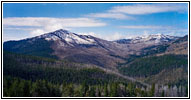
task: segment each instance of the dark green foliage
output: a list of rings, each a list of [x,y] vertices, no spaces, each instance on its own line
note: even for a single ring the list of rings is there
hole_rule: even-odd
[[[118,84],[116,83],[114,83],[109,86],[111,86],[110,89],[111,89],[110,94],[111,97],[117,97],[118,96],[117,92],[118,94]]]
[[[104,86],[104,96],[107,97],[108,95],[108,87],[106,83]]]
[[[144,96],[142,97],[150,96],[154,96],[155,89],[154,85],[148,90],[142,90],[137,83],[129,83],[129,81],[112,74],[105,73],[103,70],[96,68],[86,68],[80,67],[82,68],[74,67],[70,62],[55,60],[55,59],[39,57],[27,55],[23,55],[4,52],[3,57],[3,96],[10,97],[28,97],[32,96],[43,97],[58,97],[62,96],[67,97],[96,97],[94,96],[103,97],[109,97],[107,96],[115,97],[122,96],[129,97]],[[166,55],[162,56],[139,58],[137,60],[137,56],[132,57],[131,59],[129,58],[132,62],[128,63],[128,67],[121,67],[120,71],[124,72],[124,74],[132,76],[147,76],[156,74],[165,69],[169,69],[182,67],[187,73],[187,56],[179,55]],[[175,85],[181,86],[188,82],[184,80],[179,80]],[[162,96],[166,96],[165,92],[163,92],[158,95]],[[188,87],[184,90],[188,96]]]
[[[164,45],[160,45],[154,46],[156,45],[144,48],[140,51],[143,51],[141,52],[141,56],[144,56],[151,55],[163,52],[167,51],[165,50],[170,46],[166,44],[162,44]]]
[[[185,93],[186,91],[186,95],[184,96],[188,97],[188,84],[186,87]]]
[[[74,92],[73,88],[74,90],[73,84],[70,83],[70,84],[65,85],[67,84],[63,85],[62,92],[63,90],[62,95],[63,96],[67,97],[66,96],[72,97],[74,93]]]
[[[161,96],[161,97],[165,97],[164,91],[163,89]]]
[[[31,96],[30,91],[31,86],[30,88],[31,83],[30,81],[20,80],[22,79],[8,77],[4,77],[3,84],[3,86],[4,96],[17,97],[23,97],[23,96],[27,97]]]
[[[44,68],[40,66],[36,67],[20,66],[6,66],[8,67],[4,68],[4,75],[9,75],[17,77],[21,77],[21,78],[34,81],[38,79],[44,79],[51,82],[56,83],[60,83],[64,81],[76,83],[81,83],[85,80],[90,84],[94,84],[108,82],[106,81],[113,80],[118,80],[117,77],[116,77],[112,75],[106,74],[102,71],[98,69],[93,69],[89,68],[77,70],[75,69],[56,68],[52,68],[48,67]]]
[[[72,96],[79,97],[94,97],[98,96],[99,97],[103,96],[104,97],[109,96],[113,97],[124,96],[128,96],[132,97],[133,96],[140,95],[140,92],[136,92],[136,90],[140,90],[139,88],[135,88],[135,85],[131,83],[131,86],[134,86],[127,89],[131,92],[129,94],[123,89],[119,87],[120,85],[124,86],[128,84],[122,84],[118,82],[109,83],[93,85],[88,85],[85,81],[81,84],[68,83],[64,82],[63,83],[62,85],[54,84],[44,80],[37,80],[33,82],[28,80],[24,80],[19,78],[15,78],[8,76],[4,76],[3,87],[3,96],[8,97],[31,97],[29,96],[38,97],[62,97],[60,96],[67,97],[74,97]],[[109,86],[109,88],[104,88],[107,86]],[[107,94],[106,92],[107,90]]]
[[[76,55],[69,56],[64,59],[66,59],[73,62],[81,63],[90,64],[94,64],[99,66],[104,67],[105,65],[99,61],[97,56],[95,56],[84,54],[74,54]]]
[[[152,84],[151,91],[150,89],[149,96],[153,97],[155,93],[155,84]]]
[[[57,83],[61,84],[64,81],[70,83],[81,83],[85,81],[89,84],[102,84],[112,81],[127,81],[114,75],[105,73],[105,72],[100,69],[96,68],[74,68],[71,66],[64,66],[68,64],[58,65],[61,67],[54,67],[52,66],[57,66],[57,64],[54,60],[52,61],[53,60],[42,59],[38,58],[38,60],[35,60],[34,57],[30,58],[29,56],[21,56],[10,54],[4,53],[4,56],[3,75],[9,75],[13,77],[19,77],[23,79],[35,81],[38,80],[45,80],[54,83],[58,84]],[[23,58],[24,60],[24,61],[22,60]]]
[[[167,51],[165,50],[170,46],[166,44],[165,45],[161,45],[151,46],[144,48],[140,51],[143,51],[138,55],[128,55],[128,57],[126,57],[126,58],[115,55],[109,55],[111,56],[122,59],[126,61],[126,63],[120,63],[119,62],[118,67],[120,67],[129,63],[137,59],[138,58],[145,57],[143,56],[153,55],[159,53]]]
[[[119,69],[125,65],[126,65],[138,58],[142,57],[142,55],[137,56],[139,55],[130,55],[126,58],[116,56],[112,55],[114,57],[122,59],[126,61],[125,63],[118,63],[117,69],[118,68]]]
[[[45,57],[56,58],[56,56],[50,55],[54,52],[53,51],[50,46],[52,45],[52,42],[51,41],[47,41],[43,39],[39,39],[41,38],[37,39],[34,41],[31,39],[22,40],[18,41],[9,41],[4,43],[3,46],[3,50],[6,51],[22,54],[37,56]]]
[[[127,94],[129,97],[132,96],[136,96],[135,87],[136,86],[132,83],[129,83],[127,87]]]
[[[5,59],[16,60],[14,59],[20,60],[21,63],[21,59],[23,63],[27,63],[25,62],[29,63],[33,63],[42,64],[45,62],[46,63],[56,63],[57,60],[52,58],[43,57],[37,56],[26,55],[22,54],[23,55],[14,53],[13,52],[3,51],[3,58]]]
[[[4,76],[3,87],[4,91],[3,95],[7,97],[29,97],[33,96],[42,97],[56,97],[61,96],[60,89],[59,91],[59,87],[58,85],[54,85],[44,80],[37,80],[36,82],[32,82],[27,80],[24,80],[19,78],[15,78],[8,76]]]
[[[58,62],[54,60],[46,59],[39,57],[22,56],[17,54],[8,53],[4,52],[4,62],[3,69],[4,81],[3,85],[4,93],[3,95],[7,97],[8,96],[15,97],[22,96],[20,97],[34,96],[43,97],[43,96],[47,97],[48,96],[52,97],[56,96],[71,96],[80,97],[87,96],[85,97],[106,96],[126,96],[127,92],[126,94],[123,89],[119,88],[119,84],[124,84],[129,81],[120,78],[114,75],[105,73],[105,72],[97,68],[81,68],[79,69],[67,67],[51,67],[53,66],[58,63]],[[136,96],[134,95],[127,95],[130,96]],[[11,78],[13,77],[19,77],[17,78]],[[118,82],[123,82],[121,83]]]
[[[140,97],[155,96],[154,93],[155,89],[155,85],[152,85],[151,89],[147,90],[142,90],[141,88],[137,87],[137,85],[133,83],[127,83],[129,84],[117,82],[112,82],[103,84],[89,85],[88,85],[85,80],[84,82],[79,84],[63,82],[61,85],[59,84],[52,83],[44,80],[37,80],[33,82],[29,80],[24,80],[20,78],[16,78],[8,76],[4,76],[3,85],[3,96],[8,97],[31,97],[29,96],[38,97],[59,97],[63,96],[64,97],[110,97],[136,97],[136,96]],[[179,96],[188,95],[188,89],[186,86],[186,88],[183,92],[185,91],[186,93]],[[162,93],[158,94],[161,96],[166,96],[166,94],[163,89]]]
[[[187,66],[188,62],[187,56],[181,55],[166,55],[162,56],[156,56],[140,58],[137,59],[131,63],[125,66],[128,66],[126,67],[121,67],[119,70],[126,75],[132,76],[145,77],[152,75],[154,75],[160,72],[165,69],[170,69],[175,68],[182,67],[186,70],[187,70]]]
[[[96,91],[95,92],[95,87],[93,85],[91,88],[90,86],[90,91],[89,96],[91,97],[95,97]]]
[[[166,50],[169,46],[168,44],[165,44],[161,45],[156,45],[147,47],[142,49],[140,54],[138,55],[128,55],[128,57],[124,58],[119,56],[113,55],[111,55],[111,56],[122,59],[126,61],[125,63],[120,63],[118,64],[118,68],[119,68],[130,63],[138,58],[144,57],[147,56],[156,55],[154,54],[165,52]]]
[[[43,97],[48,97],[46,96],[51,97],[56,97],[61,96],[61,95],[58,85],[54,85],[50,83],[45,81],[46,80],[38,80],[34,83],[33,84],[31,91],[32,89],[32,96]]]

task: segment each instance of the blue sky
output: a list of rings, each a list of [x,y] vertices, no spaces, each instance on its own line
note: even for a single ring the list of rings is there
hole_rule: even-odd
[[[129,38],[138,36],[142,35],[157,34],[166,34],[170,35],[183,36],[188,34],[188,3],[3,3],[3,37],[4,41],[11,40],[17,40],[31,37],[39,35],[59,29],[64,29],[80,34],[91,35],[108,40],[114,40],[124,38]]]

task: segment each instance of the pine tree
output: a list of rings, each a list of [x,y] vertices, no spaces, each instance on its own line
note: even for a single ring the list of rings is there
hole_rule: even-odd
[[[67,97],[72,97],[74,93],[73,87],[74,88],[72,83],[71,83],[69,84],[64,87],[63,86],[63,90],[62,94],[63,92],[62,96]]]
[[[155,84],[153,83],[150,91],[149,96],[153,97],[154,95],[155,97],[154,93],[155,95]]]
[[[95,92],[96,94],[94,86],[91,86],[90,88],[90,92],[89,96],[91,97],[95,97]]]
[[[137,96],[135,92],[135,84],[131,83],[128,84],[128,88],[130,96],[130,97],[134,97]]]
[[[118,86],[117,88],[117,83],[112,83],[111,86],[110,90],[111,88],[110,95],[112,97],[117,97],[118,96],[117,93],[118,91],[117,90]]]
[[[166,96],[165,95],[165,93],[163,89],[161,96],[162,97]]]
[[[107,84],[105,84],[104,87],[104,96],[107,97],[108,95],[108,91]]]
[[[8,95],[12,97],[16,97],[19,96],[18,92],[19,94],[18,90],[19,91],[18,87],[19,83],[17,79],[14,79],[13,83],[11,85],[9,90],[9,94]]]
[[[30,88],[31,82],[29,81],[25,81],[24,88],[23,86],[24,93],[24,97],[30,97],[31,96],[30,92],[31,86]]]

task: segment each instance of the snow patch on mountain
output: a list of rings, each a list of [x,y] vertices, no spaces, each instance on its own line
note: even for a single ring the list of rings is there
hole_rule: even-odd
[[[51,40],[55,41],[58,40],[62,40],[68,43],[69,44],[94,44],[96,43],[94,39],[92,38],[91,37],[91,36],[82,35],[78,35],[74,33],[70,32],[66,30],[61,29],[50,33],[48,33],[40,36],[37,38],[44,38],[44,39],[49,41]]]
[[[152,44],[156,44],[164,42],[168,42],[172,40],[177,39],[177,37],[167,35],[161,34],[154,34],[150,35],[144,36],[139,36],[134,38],[128,39],[124,39],[118,40],[115,42],[124,44],[131,43],[139,43]]]

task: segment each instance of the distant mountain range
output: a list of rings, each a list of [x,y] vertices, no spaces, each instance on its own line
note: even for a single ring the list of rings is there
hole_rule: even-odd
[[[140,43],[153,44],[157,44],[161,43],[168,42],[172,41],[178,38],[179,37],[166,35],[160,34],[155,34],[146,36],[139,37],[141,36],[130,39],[121,39],[116,41],[117,43],[126,44],[135,43],[133,44]]]
[[[129,55],[140,55],[149,47],[158,46],[156,45],[166,44],[177,39],[178,39],[178,37],[165,35],[161,34],[154,35],[150,35],[146,37],[138,37],[131,39],[123,39],[115,41],[109,41],[105,40],[89,35],[79,35],[75,33],[70,32],[66,30],[61,29],[53,32],[48,33],[35,37],[22,40],[18,41],[9,41],[4,43],[4,50],[24,54],[25,54],[48,57],[54,57],[60,59],[67,59],[71,61],[83,63],[89,63],[104,67],[109,67],[116,70],[116,66],[117,62],[124,62],[124,58],[129,57]]]

